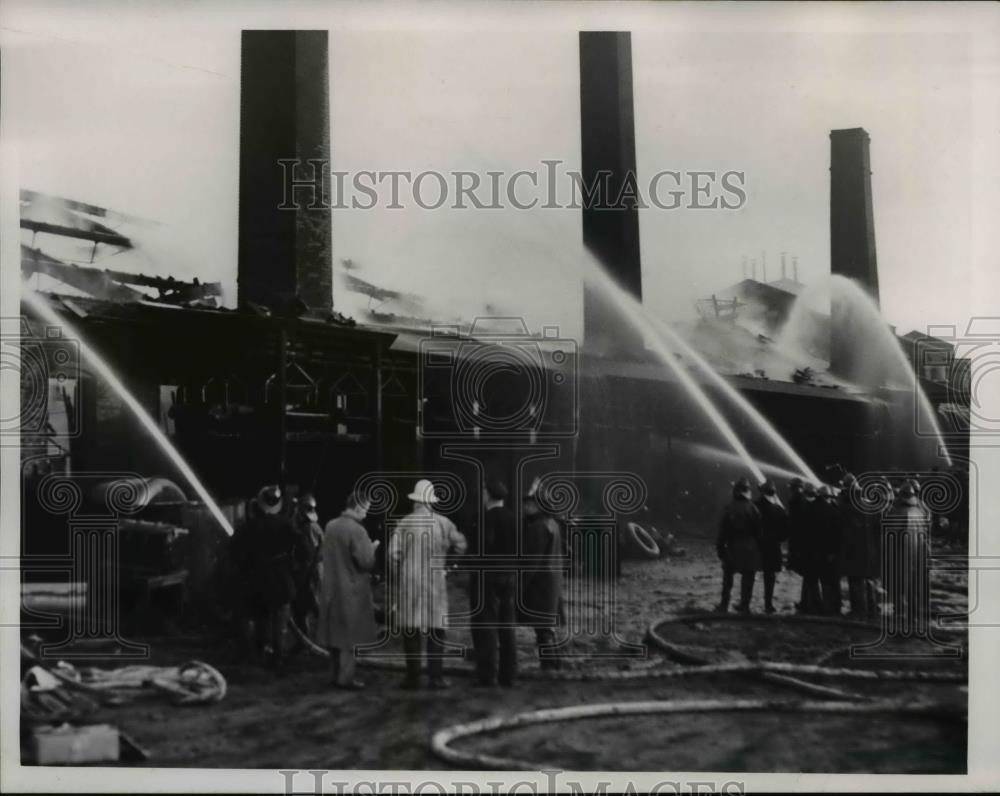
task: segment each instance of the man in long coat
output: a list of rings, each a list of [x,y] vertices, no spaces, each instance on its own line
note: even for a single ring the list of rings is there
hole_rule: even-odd
[[[751,487],[747,478],[740,478],[733,487],[733,496],[723,513],[717,539],[717,553],[723,565],[723,579],[722,598],[717,608],[721,612],[728,611],[735,572],[741,573],[741,594],[738,611],[749,614],[755,575],[760,568],[759,542],[762,530],[761,514],[751,501]]]
[[[521,585],[518,604],[520,623],[534,628],[541,669],[561,669],[561,659],[555,646],[555,627],[560,620],[560,605],[562,594],[564,562],[562,532],[558,520],[542,510],[535,494],[529,494],[523,505],[522,539],[521,550],[524,563],[521,575]]]
[[[388,553],[395,596],[395,622],[402,632],[407,671],[402,687],[414,690],[420,686],[421,647],[426,644],[430,688],[444,689],[448,684],[442,675],[446,619],[448,612],[446,572],[446,558],[449,553],[463,554],[467,546],[466,539],[449,519],[433,511],[432,507],[438,500],[431,482],[422,478],[408,497],[413,503],[413,511],[399,522],[394,529],[388,545]]]
[[[770,614],[775,612],[773,598],[777,574],[782,568],[782,543],[789,537],[789,524],[788,513],[778,497],[775,485],[770,481],[764,481],[760,486],[760,497],[756,503],[762,518],[762,534],[760,539],[761,567],[763,571],[765,611]]]
[[[321,550],[322,574],[317,638],[319,643],[331,651],[332,683],[337,687],[347,689],[361,689],[365,684],[355,678],[354,646],[373,642],[377,636],[369,574],[375,565],[375,554],[380,542],[371,540],[361,522],[365,519],[370,504],[352,492],[341,515],[326,525]]]

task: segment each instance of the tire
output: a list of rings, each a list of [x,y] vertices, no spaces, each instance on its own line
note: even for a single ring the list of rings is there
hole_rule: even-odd
[[[659,558],[661,554],[659,545],[643,527],[634,522],[628,522],[625,527],[626,535],[626,549],[640,559],[650,560]]]

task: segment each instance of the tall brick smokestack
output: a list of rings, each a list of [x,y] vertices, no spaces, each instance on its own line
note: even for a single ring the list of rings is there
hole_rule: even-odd
[[[312,309],[322,312],[332,310],[331,216],[329,206],[330,121],[329,110],[328,31],[245,30],[242,34],[240,145],[238,288],[240,306],[252,302],[275,308],[299,299]],[[291,180],[296,181],[294,209],[282,209],[283,201],[292,199]],[[293,160],[303,165],[296,168],[281,165],[281,160]],[[316,160],[315,170],[307,163]]]
[[[635,179],[636,163],[630,33],[626,32],[588,32],[579,33],[580,56],[582,175],[584,186],[599,186],[598,200],[604,207],[590,206],[583,196],[583,240],[586,247],[621,286],[640,301],[642,296],[638,211],[634,202],[625,201],[621,207],[614,206],[627,180]],[[588,350],[608,355],[638,356],[643,350],[642,338],[616,314],[608,300],[584,285],[584,343]]]
[[[870,137],[863,128],[831,130],[830,204],[831,273],[857,281],[878,305],[879,291],[874,230],[869,146]],[[851,330],[845,315],[845,309],[834,300],[831,307],[831,372],[850,378],[853,369],[849,357],[854,346],[850,343]]]

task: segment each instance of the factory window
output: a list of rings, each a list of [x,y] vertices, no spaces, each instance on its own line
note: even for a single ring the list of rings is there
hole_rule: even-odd
[[[943,383],[947,381],[948,375],[948,368],[944,365],[927,365],[924,369],[924,379],[928,381]]]
[[[175,424],[175,408],[179,402],[179,394],[180,388],[176,385],[160,385],[159,392],[159,402],[158,419],[161,430],[168,436],[174,436],[176,431]]]
[[[941,383],[947,382],[951,356],[951,352],[930,347],[920,352],[921,376],[926,381]]]
[[[48,454],[55,458],[63,457],[68,461],[70,450],[70,438],[76,434],[76,415],[77,397],[76,393],[77,381],[73,379],[63,379],[49,378],[46,425]]]

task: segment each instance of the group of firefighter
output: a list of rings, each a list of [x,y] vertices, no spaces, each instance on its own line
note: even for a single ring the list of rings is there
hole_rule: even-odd
[[[439,499],[430,480],[420,479],[407,497],[413,510],[394,525],[387,546],[384,620],[390,634],[401,637],[406,662],[405,689],[420,688],[424,653],[430,688],[447,688],[443,667],[449,611],[446,576],[457,568],[465,576],[478,685],[513,686],[517,677],[516,627],[533,627],[542,668],[560,668],[561,662],[554,634],[562,619],[562,584],[566,550],[563,520],[546,512],[538,479],[520,504],[509,505],[509,490],[503,481],[492,477],[482,483],[483,523],[468,540],[446,516],[434,510]],[[882,485],[893,498],[882,515],[867,508],[854,475],[845,474],[837,488],[792,479],[785,506],[772,481],[760,483],[756,499],[748,478],[735,482],[731,501],[723,510],[716,548],[723,565],[722,599],[716,610],[728,611],[736,573],[742,576],[737,611],[750,613],[756,572],[763,572],[765,612],[776,613],[774,594],[777,576],[786,564],[783,547],[788,544],[787,568],[802,576],[797,612],[839,616],[842,611],[842,582],[846,577],[851,617],[870,621],[893,605],[893,613],[913,616],[926,609],[920,574],[924,566],[932,519],[920,499],[917,481]],[[365,685],[355,677],[355,650],[378,641],[372,586],[380,540],[372,540],[364,525],[371,501],[356,493],[349,494],[339,515],[320,528],[315,497],[307,494],[287,502],[279,486],[265,486],[250,503],[247,520],[234,534],[232,552],[239,585],[235,595],[248,653],[260,651],[277,671],[283,670],[286,633],[291,629],[299,645],[323,647],[331,659],[333,686],[359,690]]]
[[[443,676],[448,606],[447,575],[456,569],[466,577],[478,686],[514,686],[518,668],[515,634],[518,626],[534,627],[542,669],[558,669],[562,665],[555,642],[555,627],[560,618],[564,559],[563,532],[558,520],[544,510],[537,479],[520,505],[508,505],[509,489],[501,479],[491,478],[482,483],[483,517],[481,532],[467,539],[448,518],[434,510],[439,498],[431,481],[421,478],[408,496],[413,510],[395,524],[386,549],[387,577],[385,622],[391,633],[401,638],[407,664],[402,688],[419,689],[425,650],[429,688],[442,689],[450,685]],[[290,628],[299,643],[324,647],[331,660],[331,684],[342,689],[361,690],[365,684],[355,677],[357,647],[377,642],[376,615],[371,584],[379,541],[371,539],[363,524],[371,502],[357,493],[348,494],[341,514],[320,528],[315,497],[302,494],[290,507],[278,486],[265,486],[250,503],[247,520],[234,534],[232,552],[238,584],[236,601],[247,654],[263,653],[267,663],[280,673],[285,661],[286,634]],[[458,564],[443,565],[455,556]]]
[[[894,486],[887,478],[877,485],[887,498],[876,511],[871,509],[854,474],[846,473],[836,487],[793,479],[788,484],[787,507],[780,498],[774,482],[766,480],[759,485],[756,500],[749,479],[741,478],[734,484],[732,500],[723,512],[716,543],[723,570],[722,598],[716,610],[728,612],[735,573],[741,574],[740,595],[736,611],[750,613],[756,572],[763,572],[765,612],[775,614],[774,594],[776,579],[786,562],[782,547],[787,544],[787,568],[801,576],[801,593],[795,611],[806,614],[841,616],[843,604],[843,583],[846,578],[850,618],[872,620],[888,612],[890,604],[894,615],[916,621],[926,610],[926,559],[933,518],[920,498],[920,482],[909,478]]]

